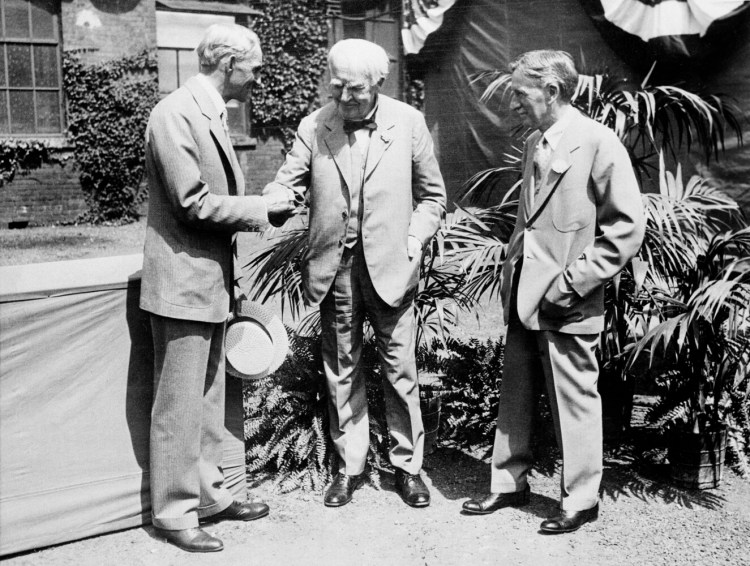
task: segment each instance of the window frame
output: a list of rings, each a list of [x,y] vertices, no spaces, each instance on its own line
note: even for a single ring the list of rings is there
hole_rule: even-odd
[[[0,131],[0,139],[38,139],[65,140],[67,131],[62,66],[62,20],[61,16],[62,4],[61,0],[55,0],[52,26],[55,38],[36,38],[31,36],[31,30],[28,37],[4,35],[6,11],[5,0],[0,0],[0,44],[3,48],[0,55],[3,59],[3,83],[0,89],[5,95],[5,107],[3,111],[7,118],[7,132]],[[34,94],[33,99],[34,128],[38,129],[39,117],[36,92],[55,92],[58,96],[58,108],[59,130],[54,132],[12,132],[10,93],[15,91],[30,91]],[[10,45],[30,46],[31,86],[11,86],[8,74],[8,49]],[[36,78],[34,58],[35,46],[54,46],[56,50],[55,57],[57,69],[57,87],[36,87]],[[29,30],[32,26],[32,1],[26,0]]]

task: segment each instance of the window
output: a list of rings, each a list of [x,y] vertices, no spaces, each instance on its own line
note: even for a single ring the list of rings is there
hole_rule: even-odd
[[[0,127],[0,135],[61,134],[63,126],[60,61],[59,0],[0,0]]]
[[[195,49],[202,38],[205,28],[216,23],[235,23],[235,15],[202,14],[159,10],[156,15],[158,58],[159,89],[162,97],[182,86],[189,78],[197,74],[199,70],[198,59]],[[227,103],[227,118],[230,134],[234,137],[247,137],[249,133],[249,121],[247,104],[232,100]]]

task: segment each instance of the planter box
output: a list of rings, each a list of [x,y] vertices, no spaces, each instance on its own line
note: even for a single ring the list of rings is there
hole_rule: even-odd
[[[695,433],[690,431],[674,430],[669,436],[668,454],[671,478],[678,486],[690,489],[708,489],[718,487],[721,482],[727,443],[727,430],[725,428],[719,431],[710,431],[706,433]]]

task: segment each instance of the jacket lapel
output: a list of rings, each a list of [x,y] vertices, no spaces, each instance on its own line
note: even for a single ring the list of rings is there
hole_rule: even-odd
[[[393,141],[393,129],[395,125],[392,121],[387,122],[383,120],[383,124],[380,123],[381,117],[377,115],[376,120],[377,128],[371,133],[370,142],[365,171],[365,180],[367,180],[379,163],[385,152],[391,145]],[[382,112],[378,111],[379,115]]]
[[[343,120],[335,114],[324,124],[328,130],[324,137],[324,141],[334,162],[346,184],[349,191],[351,192],[352,183],[351,158],[348,136],[343,130]]]
[[[229,136],[223,127],[218,110],[199,81],[192,76],[184,85],[192,94],[201,111],[209,120],[209,129],[216,143],[224,154],[232,169],[238,193],[244,193],[244,176],[241,170],[233,150],[230,146]]]
[[[573,120],[568,126],[561,138],[557,148],[554,151],[551,158],[549,170],[546,177],[542,181],[540,189],[534,200],[534,205],[528,216],[528,223],[531,223],[538,215],[558,186],[572,164],[573,154],[580,146],[577,126]],[[533,157],[531,160],[531,171],[526,173],[533,176]]]

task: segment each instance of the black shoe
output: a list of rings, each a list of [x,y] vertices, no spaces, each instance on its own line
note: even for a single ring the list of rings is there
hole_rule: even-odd
[[[363,475],[347,475],[343,473],[339,473],[334,476],[332,483],[326,492],[324,498],[324,505],[330,507],[339,507],[347,504],[352,500],[353,492],[363,484]]]
[[[548,519],[542,522],[540,529],[546,533],[554,534],[571,532],[575,531],[588,522],[595,522],[598,518],[599,505],[597,503],[594,507],[581,511],[571,511],[561,510],[560,515]]]
[[[430,503],[430,492],[419,474],[409,474],[402,470],[396,469],[396,486],[404,501],[409,505],[413,507],[427,507]]]
[[[201,522],[217,522],[226,520],[247,521],[255,520],[263,517],[269,514],[269,506],[261,502],[243,502],[233,501],[227,508],[213,515],[201,519]]]
[[[214,552],[223,550],[224,546],[221,540],[209,534],[198,527],[180,530],[168,530],[154,527],[155,535],[160,538],[164,539],[179,548],[188,552]]]
[[[506,507],[519,507],[528,504],[530,499],[530,487],[527,485],[524,490],[515,492],[505,493],[491,493],[480,500],[469,500],[465,502],[462,507],[465,512],[472,514],[489,514]]]

